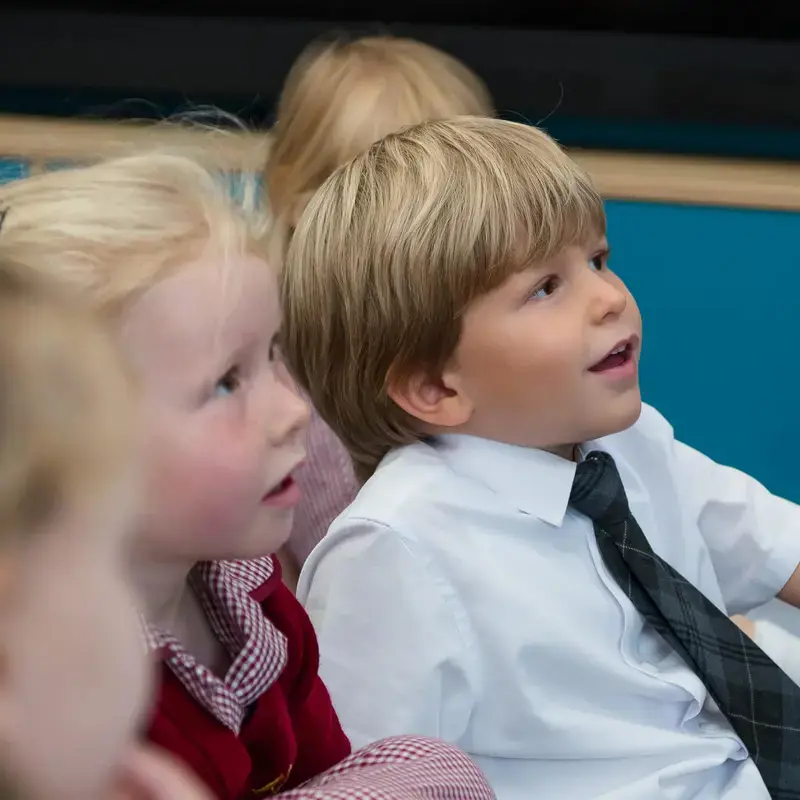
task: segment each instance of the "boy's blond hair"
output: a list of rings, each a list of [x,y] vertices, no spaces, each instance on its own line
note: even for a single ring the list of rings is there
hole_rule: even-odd
[[[86,309],[30,269],[7,260],[0,244],[0,460],[0,549],[23,542],[25,537],[52,522],[61,509],[86,502],[92,503],[125,474],[130,461],[133,438],[133,416],[130,386],[109,336]]]
[[[156,283],[170,270],[199,256],[207,245],[217,248],[222,255],[261,251],[266,247],[267,219],[258,209],[259,195],[256,181],[243,178],[241,199],[236,200],[223,178],[182,153],[151,152],[45,173],[0,186],[0,207],[6,211],[1,236],[3,250],[18,263],[62,279],[98,311],[112,316],[132,297]]]
[[[378,36],[311,45],[303,52],[290,71],[281,95],[265,177],[271,209],[275,215],[293,226],[311,195],[335,169],[387,134],[424,121],[466,115],[494,115],[492,99],[482,80],[462,62],[441,50],[412,39]]]
[[[543,132],[527,125],[491,119],[467,118],[426,123],[388,136],[333,174],[312,199],[294,233],[282,279],[286,354],[294,371],[323,418],[346,443],[361,479],[369,476],[389,449],[422,437],[420,425],[389,398],[388,383],[422,372],[438,376],[452,357],[460,339],[461,317],[472,301],[502,284],[510,275],[550,258],[565,246],[605,232],[604,206],[586,174]]]

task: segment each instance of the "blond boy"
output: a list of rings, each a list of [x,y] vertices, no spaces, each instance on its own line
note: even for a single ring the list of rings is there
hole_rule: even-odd
[[[399,731],[437,735],[466,749],[486,772],[500,800],[574,798],[790,798],[800,791],[797,763],[800,691],[725,615],[753,608],[778,594],[789,603],[800,604],[800,510],[741,473],[718,465],[675,439],[667,421],[640,400],[638,377],[642,322],[633,297],[610,268],[603,204],[588,178],[546,135],[532,127],[494,120],[466,119],[424,124],[386,138],[334,174],[313,198],[294,235],[283,278],[287,355],[320,413],[347,445],[366,485],[307,562],[297,590],[319,632],[322,672],[349,736],[357,745]]]

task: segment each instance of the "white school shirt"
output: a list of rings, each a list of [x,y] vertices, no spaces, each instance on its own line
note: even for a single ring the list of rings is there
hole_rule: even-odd
[[[604,567],[590,520],[567,507],[576,465],[547,453],[462,435],[446,435],[430,443],[416,443],[391,453],[307,560],[297,591],[316,627],[321,650],[321,673],[354,748],[393,734],[412,733],[440,737],[465,749],[483,770],[500,800],[711,800],[765,800],[769,797],[757,768],[696,675],[646,623]],[[654,549],[726,613],[745,612],[775,596],[800,562],[800,507],[776,497],[744,473],[721,466],[675,439],[671,427],[654,409],[647,407],[630,430],[587,444],[583,450],[606,449],[617,463],[633,512]]]

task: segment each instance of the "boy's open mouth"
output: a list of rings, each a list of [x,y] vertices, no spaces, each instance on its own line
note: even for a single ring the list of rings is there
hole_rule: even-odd
[[[295,506],[300,500],[302,493],[300,486],[295,480],[291,472],[289,473],[276,485],[263,496],[261,501],[262,505],[272,506],[282,508],[287,508]]]
[[[619,344],[615,347],[599,362],[590,368],[590,372],[602,372],[620,367],[624,365],[632,359],[634,354],[634,341],[630,339]]]
[[[293,481],[293,477],[291,475],[287,475],[280,483],[265,495],[266,498],[269,498],[279,494],[284,491],[288,489],[291,485]]]

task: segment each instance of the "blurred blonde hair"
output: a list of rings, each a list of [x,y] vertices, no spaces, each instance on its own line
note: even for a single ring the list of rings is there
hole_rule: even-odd
[[[266,247],[267,219],[258,209],[260,199],[256,179],[242,178],[240,199],[236,199],[223,178],[182,153],[151,152],[45,173],[0,186],[0,207],[8,209],[1,233],[3,249],[15,262],[63,280],[95,309],[107,315],[116,314],[131,297],[155,284],[169,271],[199,256],[208,245],[218,249],[223,256],[247,252],[261,253]]]
[[[269,202],[273,213],[291,227],[295,224],[310,196],[338,166],[348,161],[387,134],[424,121],[466,115],[494,115],[492,99],[482,80],[462,62],[441,50],[412,39],[378,36],[327,43],[314,43],[301,54],[291,69],[281,94],[265,176]]]
[[[477,117],[428,122],[387,137],[334,173],[312,198],[293,235],[282,278],[286,353],[294,372],[324,419],[345,443],[361,478],[366,480],[389,449],[422,437],[418,423],[389,398],[388,383],[422,372],[439,375],[452,356],[460,338],[462,314],[473,300],[499,286],[512,274],[546,260],[568,245],[606,231],[603,203],[586,174],[541,130],[522,124]]]
[[[0,549],[24,541],[24,537],[49,524],[63,507],[84,502],[96,502],[96,494],[120,478],[130,459],[133,436],[131,388],[110,337],[85,308],[38,273],[8,259],[2,246],[3,231],[0,236]]]

